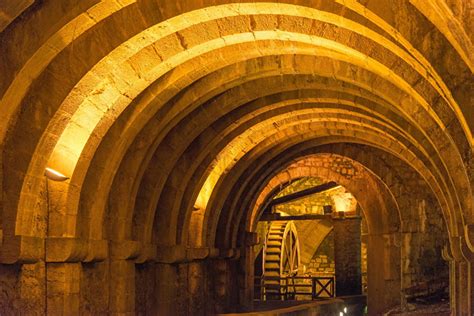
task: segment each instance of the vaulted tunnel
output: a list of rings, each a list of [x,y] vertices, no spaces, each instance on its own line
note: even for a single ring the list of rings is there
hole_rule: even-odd
[[[407,310],[410,298],[431,285],[448,296],[451,315],[472,315],[474,292],[474,138],[472,30],[472,2],[460,0],[419,1],[298,0],[273,2],[124,0],[5,0],[0,3],[0,128],[1,160],[0,189],[0,314],[50,315],[103,314],[200,315],[255,310],[255,250],[263,246],[257,227],[266,207],[279,191],[300,178],[314,178],[339,184],[357,200],[363,224],[359,236],[367,255],[367,312],[377,316],[392,310]],[[299,232],[298,237],[317,249],[316,237]]]

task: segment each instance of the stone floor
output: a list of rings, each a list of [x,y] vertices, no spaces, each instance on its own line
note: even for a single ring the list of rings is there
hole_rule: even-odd
[[[414,309],[410,311],[406,312],[398,312],[387,314],[385,315],[418,315],[416,316],[424,315],[443,316],[447,316],[451,315],[450,310],[449,303],[445,302],[441,302],[441,303],[432,304],[428,305],[422,304],[414,304],[412,305]]]
[[[402,311],[404,312],[397,311],[393,311],[392,313],[388,313],[385,315],[426,315],[443,316],[447,316],[451,315],[449,303],[449,298],[442,296],[433,296],[433,297],[422,299],[417,299],[413,301],[408,304],[408,311]]]

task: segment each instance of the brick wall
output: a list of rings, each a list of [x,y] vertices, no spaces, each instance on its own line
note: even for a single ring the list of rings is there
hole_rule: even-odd
[[[362,290],[361,276],[361,222],[360,218],[350,218],[352,219],[334,220],[334,249],[336,269],[336,296],[353,295],[361,294]]]
[[[306,272],[308,274],[320,276],[333,276],[335,272],[334,251],[334,235],[331,231],[321,244],[314,255],[307,267]]]

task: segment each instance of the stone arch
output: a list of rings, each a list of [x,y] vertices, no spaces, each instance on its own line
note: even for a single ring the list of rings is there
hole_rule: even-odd
[[[371,152],[370,147],[364,146],[367,150],[358,152],[355,144],[352,149],[348,149],[350,146],[335,143],[334,140],[327,143],[334,142],[334,144],[328,145],[322,145],[322,140],[314,140],[305,145],[299,145],[287,151],[289,154],[282,160],[278,163],[275,161],[271,163],[273,164],[282,170],[289,164],[293,163],[298,159],[299,155],[309,155],[318,152],[324,153],[327,152],[333,152],[350,157],[371,168],[385,180],[382,180],[390,185],[390,191],[394,192],[396,200],[404,202],[403,207],[407,208],[406,198],[400,191],[401,186],[406,186],[408,191],[414,184],[398,184],[388,175],[393,174],[393,171],[387,171],[386,167],[382,168],[384,160],[375,161],[367,153]],[[245,201],[240,204],[232,207],[240,207],[243,209],[251,209],[251,204],[258,200],[254,199],[244,197],[246,196],[254,196],[263,189],[260,180],[253,178],[252,182],[257,189],[250,193],[248,191],[230,194],[235,201]],[[406,251],[405,247],[407,239],[404,237],[409,237],[410,231],[405,225],[409,222],[413,224],[417,220],[413,221],[413,216],[406,213],[409,209],[405,209],[402,219],[403,219],[402,238],[405,239],[404,243],[400,246],[400,235],[395,238],[389,238],[385,241],[402,248],[402,252],[403,250],[406,257]],[[239,232],[239,236],[242,236],[243,231],[242,227],[249,224],[241,224]],[[275,174],[269,173],[266,177],[268,182]],[[233,217],[228,220],[233,222],[238,221],[238,218]],[[225,237],[218,233],[218,239],[222,241]],[[404,281],[406,288],[410,286],[409,281]],[[404,174],[410,174],[414,172],[413,170],[409,171],[404,171]],[[435,218],[442,215],[439,213],[434,213]],[[265,170],[274,170],[266,165]],[[239,239],[238,245],[242,243],[244,239]],[[297,151],[301,154],[294,155]],[[403,169],[397,164],[397,168]],[[233,204],[227,204],[227,208]],[[281,182],[286,182],[280,178]],[[440,228],[444,226],[442,222]],[[286,179],[287,175],[282,179]],[[263,203],[261,199],[259,203]],[[409,191],[413,194],[415,192]],[[226,225],[223,223],[219,225]]]
[[[11,0],[0,11],[13,13],[1,21],[0,70],[0,140],[2,151],[2,194],[0,219],[0,263],[55,261],[77,274],[82,263],[113,260],[111,271],[134,275],[134,262],[165,261],[163,247],[177,250],[177,261],[215,257],[216,234],[225,227],[229,237],[224,243],[232,249],[240,242],[242,225],[234,228],[225,217],[234,218],[241,222],[243,207],[227,195],[239,195],[248,188],[236,188],[239,181],[251,185],[249,178],[263,177],[259,163],[270,163],[302,142],[350,142],[369,145],[398,156],[421,173],[442,206],[452,247],[446,252],[455,262],[457,302],[460,313],[470,314],[469,292],[464,291],[465,280],[471,280],[473,242],[472,155],[473,144],[470,96],[472,81],[472,44],[463,29],[465,25],[453,13],[442,0],[427,5],[418,1],[379,1],[377,5],[348,1],[285,1],[277,3],[234,3],[228,0],[218,5],[213,0],[179,3],[151,0],[67,1],[58,6],[48,1],[30,1],[31,8],[10,10]],[[209,192],[209,208],[200,213],[192,210],[210,174],[216,184]],[[46,165],[55,168],[72,178],[67,182],[50,184],[48,192],[43,174]],[[245,129],[259,129],[270,137],[263,141],[258,133],[246,134]],[[247,154],[233,154],[225,148],[231,143]],[[205,151],[182,170],[202,144]],[[181,130],[190,131],[188,140],[175,134]],[[159,234],[165,234],[164,244],[156,243]],[[222,164],[229,157],[237,159],[236,163]],[[273,117],[281,126],[269,126]],[[267,122],[260,125],[251,115]],[[191,240],[196,229],[201,237]],[[165,158],[173,156],[173,163],[167,164]],[[199,117],[202,127],[192,120]],[[219,171],[214,166],[230,167]],[[160,231],[162,223],[171,224]],[[23,34],[31,34],[27,42]]]
[[[322,153],[299,158],[287,164],[285,168],[277,172],[267,183],[265,187],[260,193],[256,201],[264,201],[268,194],[275,187],[301,177],[316,177],[326,181],[334,181],[343,186],[354,195],[361,207],[367,221],[369,233],[368,244],[368,303],[369,309],[374,315],[382,312],[390,306],[397,306],[400,302],[400,291],[402,287],[400,274],[401,268],[400,237],[399,233],[400,219],[401,214],[397,203],[392,194],[381,180],[357,162],[349,158],[333,154],[326,154]],[[354,166],[354,175],[345,174],[336,171],[338,165],[348,163]],[[250,216],[258,218],[262,211],[262,202],[257,202],[253,209],[259,211]],[[331,158],[339,158],[341,162]],[[371,201],[371,197],[378,197]],[[254,232],[255,227],[249,229]],[[378,194],[372,194],[375,190]]]
[[[118,51],[115,51],[114,54],[120,54],[116,52]],[[55,124],[56,128],[58,128],[57,125],[58,124]],[[73,201],[78,199],[76,198],[74,199],[73,200]],[[71,126],[72,126],[72,125],[71,124]],[[77,136],[77,135],[76,134],[76,136]],[[74,203],[75,203],[75,202],[74,201]],[[27,202],[27,204],[28,204],[28,203]]]

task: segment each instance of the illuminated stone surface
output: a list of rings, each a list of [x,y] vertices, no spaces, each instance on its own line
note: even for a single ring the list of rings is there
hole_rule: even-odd
[[[414,290],[438,277],[443,288],[449,282],[452,315],[472,315],[474,295],[474,156],[472,9],[471,1],[371,0],[289,0],[273,2],[124,0],[7,1],[0,2],[0,190],[0,314],[134,314],[194,315],[237,310],[252,305],[255,232],[262,206],[283,184],[305,176],[341,183],[360,204],[366,224],[361,239],[367,246],[367,278],[369,312],[377,314],[399,305]],[[50,181],[43,175],[47,166],[70,178],[62,182]]]

